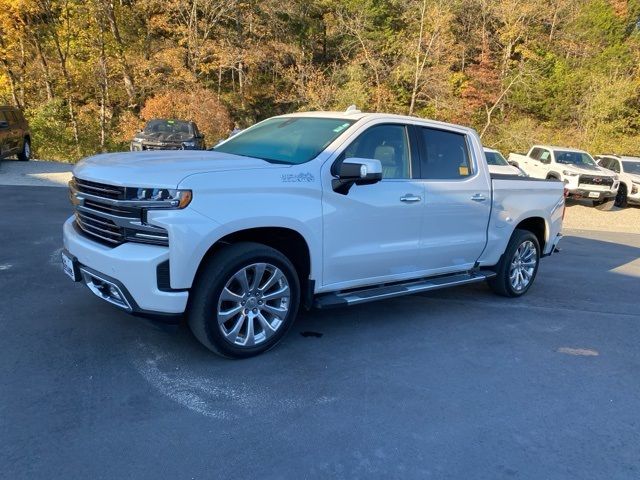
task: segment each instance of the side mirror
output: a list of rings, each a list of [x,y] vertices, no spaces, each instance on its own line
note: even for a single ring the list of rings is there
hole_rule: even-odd
[[[5,129],[9,127],[8,121],[0,120],[0,129]]]
[[[336,174],[337,178],[332,181],[333,190],[345,196],[353,185],[368,185],[378,183],[382,178],[382,165],[380,161],[376,159],[354,158],[347,158],[338,166]]]

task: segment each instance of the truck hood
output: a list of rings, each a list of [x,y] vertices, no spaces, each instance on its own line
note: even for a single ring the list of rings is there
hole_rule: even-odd
[[[615,174],[612,172],[596,165],[597,166],[578,166],[571,164],[558,164],[563,170],[567,170],[577,174],[594,175],[598,175],[606,177],[613,177]]]
[[[73,171],[74,176],[86,180],[113,185],[135,187],[175,188],[183,179],[192,174],[225,171],[270,168],[282,168],[284,165],[276,165],[257,158],[245,157],[211,151],[155,151],[127,152],[104,154],[89,157],[79,162],[75,167]]]

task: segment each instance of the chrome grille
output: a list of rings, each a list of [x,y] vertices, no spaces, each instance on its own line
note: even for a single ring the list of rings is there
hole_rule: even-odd
[[[75,210],[75,224],[78,231],[90,238],[106,245],[114,247],[129,241],[158,245],[168,246],[168,234],[165,229],[147,224],[145,220],[144,209],[129,198],[132,193],[127,188],[82,180],[74,177],[70,183],[70,198]]]
[[[579,180],[579,184],[595,185],[611,187],[614,182],[613,178],[609,177],[588,175],[581,175]]]

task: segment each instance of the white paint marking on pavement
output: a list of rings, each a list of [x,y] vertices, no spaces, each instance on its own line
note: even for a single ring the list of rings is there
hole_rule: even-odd
[[[599,352],[595,350],[590,349],[574,348],[566,347],[562,347],[557,350],[558,353],[562,353],[570,355],[579,356],[599,356]]]
[[[278,411],[304,408],[309,403],[301,396],[285,398],[254,386],[250,387],[240,381],[234,380],[233,384],[228,380],[221,379],[215,372],[208,372],[206,377],[199,374],[192,373],[182,366],[179,359],[160,351],[157,347],[148,345],[142,342],[138,342],[132,350],[136,354],[132,361],[136,369],[147,382],[162,394],[186,408],[204,416],[224,420],[228,420],[252,414],[264,415],[268,411]],[[320,396],[314,402],[320,406],[335,402],[337,397]]]

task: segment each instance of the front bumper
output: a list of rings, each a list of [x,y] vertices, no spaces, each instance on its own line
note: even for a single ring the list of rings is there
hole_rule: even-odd
[[[574,198],[583,198],[593,200],[603,200],[615,198],[618,192],[614,190],[593,190],[582,188],[573,188],[575,189],[567,188],[568,196]],[[594,194],[598,194],[598,197],[592,196]]]
[[[63,229],[64,248],[77,259],[85,283],[96,295],[104,300],[110,301],[100,294],[100,288],[95,288],[97,283],[104,282],[116,285],[122,292],[130,308],[110,302],[126,311],[136,314],[148,316],[176,316],[185,312],[188,298],[188,290],[160,290],[158,283],[158,266],[169,259],[169,247],[141,244],[129,242],[113,248],[98,243],[87,238],[76,230],[72,217],[65,222]],[[92,286],[92,278],[97,280]]]

